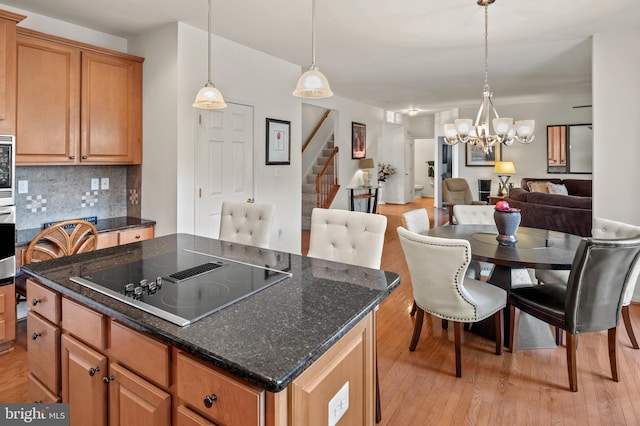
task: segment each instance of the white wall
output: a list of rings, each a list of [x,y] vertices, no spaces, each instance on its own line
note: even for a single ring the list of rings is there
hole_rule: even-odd
[[[130,40],[129,46],[137,55],[145,57],[143,68],[143,152],[141,213],[143,217],[156,220],[156,236],[162,236],[176,231],[177,215],[177,164],[175,160],[178,154],[177,105],[176,101],[178,76],[177,61],[177,35],[178,27],[176,23],[170,23]]]
[[[195,214],[195,130],[198,111],[191,106],[196,93],[207,80],[207,32],[182,23],[176,23],[131,40],[131,52],[145,56],[145,129],[144,142],[143,187],[142,200],[144,217],[163,218],[158,228],[158,235],[176,232],[194,232]],[[212,79],[227,101],[254,106],[254,199],[258,202],[267,202],[275,205],[277,213],[272,236],[272,247],[293,252],[300,251],[301,203],[300,151],[301,145],[301,101],[290,94],[300,73],[300,67],[214,35],[211,40]],[[291,121],[291,166],[265,166],[265,122],[267,117]],[[170,94],[164,94],[161,99],[154,93],[161,90],[165,84],[170,86]],[[282,237],[277,239],[278,229],[282,229]],[[153,81],[152,76],[161,76]]]
[[[521,119],[535,119],[535,140],[530,144],[525,145],[515,141],[511,147],[502,146],[502,161],[514,161],[517,173],[511,177],[509,182],[519,188],[522,177],[545,177],[587,179],[591,179],[591,174],[547,174],[547,126],[559,124],[579,124],[592,123],[592,108],[573,108],[574,105],[592,104],[589,94],[585,94],[576,98],[553,101],[513,105],[496,105],[496,109],[501,117],[512,117],[516,120]],[[498,179],[492,167],[467,167],[465,157],[465,145],[459,143],[457,157],[459,166],[458,171],[458,176],[467,179],[474,195],[474,199],[478,199],[478,179],[492,179],[492,194],[497,194],[498,188]],[[475,119],[479,106],[459,108],[459,117]]]
[[[19,23],[19,26],[52,35],[86,43],[121,52],[127,53],[127,39],[119,37],[62,21],[42,15],[13,7],[0,3],[0,8],[9,11],[28,16],[24,20]]]
[[[593,89],[594,113],[594,216],[617,220],[640,226],[640,198],[637,194],[636,185],[640,178],[640,145],[633,133],[629,135],[620,129],[635,128],[640,116],[640,51],[640,26],[634,28],[620,31],[596,34],[593,38]],[[636,285],[633,299],[640,302],[640,286]]]

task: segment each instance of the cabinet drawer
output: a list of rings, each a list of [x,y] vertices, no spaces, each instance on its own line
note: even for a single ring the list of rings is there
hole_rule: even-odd
[[[57,403],[61,402],[60,397],[54,394],[45,386],[34,376],[30,373],[28,376],[28,390],[29,400],[36,403]]]
[[[168,345],[159,342],[112,320],[110,330],[111,340],[109,356],[149,380],[165,388],[169,388],[170,384],[170,353]]]
[[[27,279],[27,301],[31,310],[32,311],[37,313],[51,322],[57,325],[59,325],[61,319],[60,302],[60,296],[59,294],[40,285],[31,279]]]
[[[215,424],[209,421],[203,417],[197,414],[193,411],[181,405],[177,407],[177,415],[176,417],[178,426],[215,426]]]
[[[216,422],[227,425],[256,425],[263,424],[264,403],[264,392],[256,388],[246,385],[212,369],[180,353],[177,358],[177,394],[179,399],[202,415]],[[208,409],[204,402],[204,397],[215,395],[215,400]]]
[[[121,245],[153,238],[154,236],[154,231],[153,227],[146,227],[144,228],[138,228],[125,231],[119,231],[118,242]]]
[[[106,349],[106,316],[66,298],[62,298],[62,329],[68,332],[88,344],[100,350]]]
[[[103,233],[99,233],[97,239],[97,245],[96,249],[101,249],[116,246],[118,245],[118,232],[105,232]]]
[[[50,390],[55,394],[59,394],[60,378],[60,329],[31,311],[27,313],[27,356],[29,371],[36,377]]]

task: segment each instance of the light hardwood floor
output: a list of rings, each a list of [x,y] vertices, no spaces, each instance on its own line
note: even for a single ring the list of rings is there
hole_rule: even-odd
[[[617,383],[611,380],[605,332],[581,335],[578,350],[578,370],[579,392],[569,392],[564,348],[518,351],[515,355],[505,351],[502,356],[495,356],[492,342],[464,332],[462,352],[462,378],[455,378],[452,328],[449,332],[442,330],[439,321],[433,321],[427,316],[416,351],[408,351],[414,319],[408,315],[412,304],[411,282],[396,231],[402,211],[425,206],[432,220],[439,222],[446,220],[433,211],[431,199],[424,199],[405,205],[381,205],[378,211],[389,218],[381,268],[399,273],[402,279],[400,287],[381,303],[377,319],[379,369],[382,405],[382,425],[404,426],[415,425],[640,425],[640,351],[633,350],[624,329],[620,327],[618,351],[621,381]],[[0,356],[0,402],[28,402],[26,379],[26,330],[22,321],[18,331],[18,342],[14,350]],[[640,306],[633,304],[630,310],[636,331],[640,333]],[[308,233],[303,233],[303,254],[308,248]]]

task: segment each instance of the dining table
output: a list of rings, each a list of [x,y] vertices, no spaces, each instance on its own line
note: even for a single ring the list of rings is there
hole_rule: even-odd
[[[516,232],[517,243],[510,245],[501,245],[496,238],[499,234],[495,225],[448,225],[433,228],[428,232],[431,236],[454,239],[463,239],[469,241],[473,260],[491,263],[495,265],[486,281],[503,289],[507,292],[507,301],[512,286],[524,284],[517,282],[513,282],[514,271],[528,268],[535,269],[570,270],[572,265],[575,253],[582,237],[561,232],[529,227],[519,227]],[[495,325],[493,319],[489,318],[474,325],[470,330],[495,341]],[[505,330],[508,330],[510,315],[508,305],[504,312]],[[508,333],[504,334],[505,347],[510,345]],[[533,283],[523,283],[528,286]]]

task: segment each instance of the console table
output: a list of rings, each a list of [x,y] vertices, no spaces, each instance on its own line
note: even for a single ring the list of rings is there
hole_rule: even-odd
[[[362,187],[352,187],[346,188],[349,190],[350,206],[350,211],[355,211],[355,199],[367,199],[366,210],[367,213],[376,213],[377,204],[378,200],[378,196],[379,186],[364,186]]]

